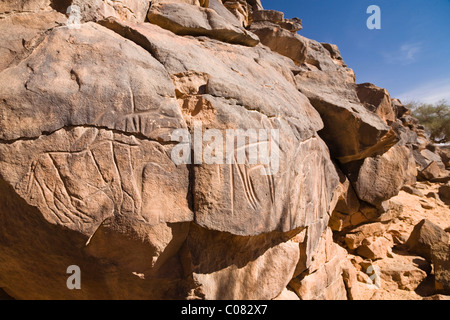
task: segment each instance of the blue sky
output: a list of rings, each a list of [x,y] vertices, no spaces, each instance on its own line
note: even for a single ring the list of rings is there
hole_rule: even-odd
[[[284,11],[286,18],[298,17],[303,20],[303,29],[299,33],[304,36],[322,42],[337,44],[345,61],[356,73],[357,83],[370,82],[387,89],[393,97],[399,98],[405,103],[412,100],[432,103],[444,98],[450,103],[450,0],[293,0],[262,0],[263,8]],[[378,5],[381,10],[381,30],[369,30],[365,24],[370,15],[365,12],[370,5]]]

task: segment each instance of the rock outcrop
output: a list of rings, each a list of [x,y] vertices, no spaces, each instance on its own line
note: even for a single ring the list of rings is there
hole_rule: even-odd
[[[345,63],[336,45],[320,43],[297,34],[303,28],[299,18],[285,19],[283,13],[263,8],[260,1],[227,0],[89,1],[10,1],[0,3],[0,260],[0,298],[35,299],[363,299],[376,283],[368,276],[372,261],[382,263],[395,258],[393,246],[406,244],[405,234],[391,226],[403,212],[402,205],[391,199],[420,179],[446,181],[447,154],[432,148],[424,130],[400,101],[392,98],[386,90],[371,84],[355,84],[355,74]],[[382,278],[388,283],[398,281],[396,290],[414,290],[431,271],[410,263],[386,266]],[[444,295],[448,287],[448,259],[443,232],[441,239],[445,247],[427,248],[426,257],[435,268],[436,286]],[[77,265],[82,273],[82,290],[69,290],[66,285],[68,266]],[[277,158],[275,162],[255,163],[252,152],[265,149]],[[67,25],[67,7],[71,5],[80,17],[80,25]],[[450,198],[444,184],[433,196],[439,206]],[[187,145],[185,162],[174,161],[174,155]],[[231,153],[220,152],[211,145],[228,147],[231,140]],[[188,142],[174,139],[175,132],[188,135]],[[275,141],[261,134],[268,131],[277,133]],[[236,133],[229,141],[218,139]]]

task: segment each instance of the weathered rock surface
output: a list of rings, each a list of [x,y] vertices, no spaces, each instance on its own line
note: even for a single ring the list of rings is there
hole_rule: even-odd
[[[175,97],[174,87],[169,75],[162,65],[142,48],[105,28],[93,23],[86,23],[78,30],[70,30],[65,27],[54,29],[37,49],[21,63],[0,73],[0,86],[5,89],[1,92],[0,111],[0,140],[13,140],[21,138],[37,138],[45,132],[52,132],[67,126],[89,125],[108,128],[156,139],[160,138],[172,131],[185,125]],[[97,61],[108,61],[107,65],[99,65]],[[110,67],[115,69],[114,74],[109,72]]]
[[[116,1],[104,0],[68,0],[66,1],[52,1],[52,7],[61,12],[66,13],[69,6],[78,6],[80,13],[81,22],[96,21],[101,20],[107,17],[114,17],[121,20],[135,22],[144,22],[151,2],[147,0],[120,0]]]
[[[226,42],[250,46],[254,46],[259,43],[259,39],[253,34],[240,27],[235,26],[229,22],[214,10],[184,3],[161,3],[157,4],[153,4],[150,9],[148,14],[148,18],[150,22],[158,25],[163,28],[171,31],[179,35],[206,36]]]
[[[80,29],[44,25],[40,42],[34,51],[0,73],[1,96],[0,173],[6,194],[14,194],[24,215],[31,211],[39,222],[34,233],[46,237],[53,227],[52,245],[27,247],[28,237],[19,251],[10,250],[6,242],[0,245],[6,250],[0,264],[1,270],[22,270],[41,250],[50,256],[62,250],[55,239],[76,240],[60,261],[47,264],[46,276],[75,263],[83,269],[85,293],[65,294],[64,276],[53,278],[54,288],[40,297],[111,298],[158,298],[191,297],[211,299],[272,299],[278,296],[291,280],[299,265],[308,266],[318,248],[318,242],[336,202],[334,195],[338,177],[327,147],[317,134],[323,125],[319,115],[297,88],[291,70],[293,62],[260,46],[253,48],[238,46],[210,39],[181,37],[152,24],[135,24],[110,18],[97,23],[82,23]],[[273,176],[263,176],[258,166],[201,164],[194,167],[174,164],[170,156],[175,143],[170,142],[170,133],[177,129],[194,130],[197,121],[203,121],[203,128],[232,129],[279,129],[280,163]],[[1,285],[16,298],[39,298],[39,290],[13,284],[21,277],[32,277],[32,272],[18,271],[15,276],[1,279]],[[11,224],[11,206],[7,197],[3,200],[2,227]],[[289,241],[302,231],[307,235],[302,241]],[[17,239],[12,230],[3,234],[3,239]],[[248,290],[249,276],[260,291]],[[232,247],[237,251],[225,258],[222,253]],[[22,228],[30,233],[31,223]]]
[[[450,295],[450,244],[442,242],[441,243],[437,243],[432,246],[431,258],[434,267],[435,281],[436,290],[446,295]]]
[[[18,14],[12,14],[0,19],[0,28],[2,31],[0,35],[0,54],[2,58],[0,62],[0,71],[20,62],[28,55],[32,52],[34,48],[40,44],[48,30],[53,28],[65,22],[67,18],[63,15],[54,11],[47,11],[43,12],[33,13],[26,12]]]
[[[389,290],[415,292],[432,268],[418,257],[408,257],[402,265],[394,251],[403,245],[411,230],[402,225],[412,223],[397,200],[392,199],[406,184],[415,189],[416,164],[423,174],[438,167],[440,183],[445,180],[447,158],[431,145],[424,129],[399,100],[392,99],[386,90],[367,84],[356,85],[354,72],[347,67],[336,45],[316,42],[296,34],[302,27],[300,19],[285,19],[283,13],[264,9],[259,0],[62,1],[31,0],[0,2],[0,237],[0,298],[35,299],[362,299],[380,296],[367,268],[374,263],[385,267],[383,276]],[[408,241],[412,251],[422,246],[434,266],[437,289],[445,293],[448,286],[448,235],[422,225],[415,240]],[[445,186],[431,190],[417,202],[420,210],[440,210],[447,198]],[[73,264],[82,268],[82,290],[68,290],[66,269]],[[70,4],[80,7],[80,28],[67,28],[66,10]],[[280,156],[268,163],[254,164],[251,155],[256,149]],[[187,158],[181,164],[172,156],[187,144]],[[182,144],[172,134],[186,131],[191,140]],[[213,145],[227,148],[233,145],[227,159]],[[275,136],[261,136],[260,129],[276,132]],[[231,141],[219,139],[232,133]]]
[[[286,232],[321,221],[327,221],[333,194],[338,182],[338,177],[329,157],[326,146],[319,137],[314,137],[314,131],[321,127],[320,118],[304,96],[297,92],[287,71],[278,71],[284,60],[263,48],[234,48],[233,56],[240,55],[231,61],[228,51],[232,45],[211,41],[201,41],[177,37],[152,25],[125,25],[109,20],[105,25],[130,38],[137,39],[147,49],[158,48],[154,53],[172,76],[176,85],[179,99],[187,122],[192,128],[196,120],[203,120],[203,126],[221,129],[231,128],[250,129],[278,128],[280,132],[280,174],[268,178],[260,175],[260,171],[238,165],[229,166],[217,165],[200,165],[195,168],[196,185],[194,190],[196,222],[204,227],[240,235],[254,235],[277,230]],[[313,189],[308,188],[315,181],[318,174],[324,184]],[[276,90],[263,95],[257,90],[269,85]],[[192,113],[189,108],[191,101],[199,104],[200,112]],[[184,46],[186,54],[176,53],[175,46]],[[245,87],[238,86],[243,74],[247,74]],[[321,206],[310,206],[311,201],[321,201]],[[251,75],[246,72],[249,67],[253,68]],[[268,73],[272,82],[268,82]],[[204,92],[199,91],[200,86]]]

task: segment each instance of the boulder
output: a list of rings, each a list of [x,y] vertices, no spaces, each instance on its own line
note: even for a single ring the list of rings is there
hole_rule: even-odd
[[[287,30],[293,33],[295,33],[303,29],[302,22],[302,20],[298,18],[293,18],[289,19],[284,19],[284,21],[278,23],[278,25]]]
[[[23,35],[23,39],[37,38],[25,49],[33,49],[32,54],[16,55],[21,59],[0,73],[1,98],[0,167],[0,249],[2,256],[0,263],[1,284],[16,299],[163,299],[187,296],[186,292],[178,291],[180,287],[191,287],[184,274],[179,252],[188,234],[190,223],[194,218],[187,196],[189,192],[189,171],[186,165],[175,165],[169,156],[174,145],[161,144],[171,131],[187,127],[177,104],[173,82],[164,67],[145,50],[136,44],[93,22],[81,24],[80,29],[56,28],[53,19],[59,19],[60,14],[40,12],[18,16],[20,23],[10,25],[11,34]],[[70,265],[80,266],[83,290],[67,290],[67,270]],[[40,269],[29,268],[39,261]],[[36,30],[27,27],[36,21]],[[28,28],[30,33],[21,32]]]
[[[402,145],[406,146],[413,149],[413,151],[417,152],[419,154],[421,153],[417,150],[416,150],[419,143],[418,140],[418,135],[416,131],[414,131],[407,127],[403,126],[403,125],[399,119],[396,119],[395,122],[391,122],[390,125],[391,127],[396,133],[399,138],[399,144]]]
[[[416,290],[419,286],[427,277],[427,273],[425,270],[430,270],[429,264],[420,257],[410,256],[395,256],[395,258],[388,258],[377,261],[376,264],[380,271],[381,284],[381,288],[391,291],[396,290],[412,291]]]
[[[320,265],[316,265],[317,270],[311,271],[307,271],[294,279],[288,284],[302,300],[347,300],[347,293],[343,276],[343,265],[346,258],[346,252],[344,249],[333,243],[334,248],[331,255],[325,255]]]
[[[442,161],[446,168],[450,167],[450,149],[446,149],[442,148],[441,150],[441,148],[437,150],[437,152],[441,158]]]
[[[254,22],[249,29],[260,38],[261,43],[267,46],[272,50],[292,59],[296,64],[302,64],[305,60],[306,43],[303,37],[287,30],[281,27],[276,23],[265,21],[261,22]]]
[[[450,182],[446,184],[441,186],[439,189],[439,196],[441,200],[448,204],[450,204]]]
[[[431,221],[424,219],[419,223],[415,226],[406,244],[410,252],[417,254],[425,258],[431,262],[432,260],[432,246],[439,243],[448,244],[449,238],[448,234],[438,226],[432,223]]]
[[[401,190],[408,193],[412,195],[415,195],[419,197],[423,197],[425,196],[420,190],[410,186],[406,185],[401,189]]]
[[[407,107],[403,105],[399,99],[392,99],[392,107],[394,110],[396,117],[397,118],[399,119],[406,115],[410,114],[411,112]]]
[[[189,224],[162,224],[153,226],[130,213],[123,219],[104,216],[105,220],[96,232],[91,228],[106,210],[100,211],[96,217],[90,212],[79,217],[67,211],[62,203],[54,199],[56,213],[44,214],[36,207],[26,203],[11,186],[1,179],[0,224],[0,248],[2,255],[0,262],[1,275],[0,282],[9,295],[17,299],[121,299],[125,298],[152,299],[182,298],[186,293],[176,294],[179,287],[190,286],[184,277],[177,252],[183,239],[182,235],[187,233]],[[80,267],[82,290],[68,290],[66,282],[69,275],[65,272],[71,264]],[[102,200],[101,205],[108,205],[107,198],[100,193],[93,196],[93,201]],[[37,270],[29,266],[36,265],[38,260],[42,266]],[[57,191],[59,199],[63,200],[61,191]]]
[[[395,121],[396,114],[392,105],[392,101],[390,96],[387,90],[378,87],[372,84],[368,83],[364,83],[356,85],[356,89],[359,100],[364,104],[366,108],[375,113],[383,120],[388,123]]]
[[[398,201],[394,198],[383,202],[380,206],[376,208],[376,214],[370,215],[366,214],[367,218],[372,221],[381,222],[387,223],[385,222],[391,222],[400,217],[401,217],[404,212],[404,207],[403,203]]]
[[[355,88],[355,79],[353,71],[347,67],[338,53],[337,47],[323,45],[315,41],[301,37],[302,41],[303,63],[295,78],[299,91],[306,95],[324,120],[325,128],[321,132],[321,136],[328,145],[333,156],[343,164],[363,159],[389,150],[399,139],[394,131],[376,114],[366,109],[358,99]]]
[[[221,0],[209,0],[209,3],[207,7],[208,8],[212,9],[223,18],[228,21],[228,23],[232,24],[234,26],[238,27],[242,27],[242,23],[239,19],[238,17],[237,17],[225,7]],[[167,2],[174,2],[169,0],[168,0]]]
[[[433,161],[421,171],[419,173],[418,178],[422,180],[429,180],[427,181],[435,180],[441,178],[444,174],[442,170],[436,162]]]
[[[348,164],[344,167],[354,187],[355,191],[360,199],[375,206],[379,206],[383,202],[397,195],[405,184],[410,184],[415,182],[415,178],[417,174],[415,163],[411,152],[409,148],[401,145],[396,145],[387,152],[381,155],[364,159],[361,163],[356,162]]]
[[[393,246],[393,240],[385,237],[370,237],[362,240],[362,245],[358,247],[356,251],[358,255],[359,255],[367,259],[374,260],[382,259],[386,257],[391,254],[391,250]]]
[[[443,242],[439,242],[432,246],[431,254],[431,258],[434,268],[435,280],[435,284],[436,290],[443,294],[450,295],[450,244]]]
[[[288,235],[275,233],[251,237],[234,236],[228,233],[207,230],[199,227],[194,226],[190,231],[187,243],[192,266],[194,280],[201,285],[197,290],[208,300],[253,300],[257,299],[268,300],[276,298],[286,287],[292,278],[298,261],[300,257],[298,245],[290,241]]]
[[[435,162],[441,170],[445,170],[445,165],[442,160],[440,155],[437,153],[428,149],[423,149],[425,150],[421,150],[420,153],[422,155],[425,160],[426,165],[428,165],[432,163],[433,162]]]
[[[263,25],[265,24],[260,22],[266,22],[266,26],[270,26],[271,23],[276,24],[282,28],[294,33],[302,29],[302,20],[297,18],[287,19],[284,18],[284,13],[279,11],[271,10],[261,10],[257,11],[254,11],[252,17],[253,23],[257,23],[257,29],[259,25]]]
[[[376,223],[371,223],[363,225],[352,230],[345,235],[345,242],[347,246],[350,250],[354,250],[360,247],[363,243],[365,239],[374,237],[378,237],[382,236],[387,229],[387,225],[383,223],[378,222]]]
[[[217,13],[215,10],[185,3],[159,3],[152,5],[148,13],[148,20],[152,23],[171,31],[179,35],[206,36],[225,42],[250,46],[256,46],[259,42],[258,37],[242,28],[234,25]]]

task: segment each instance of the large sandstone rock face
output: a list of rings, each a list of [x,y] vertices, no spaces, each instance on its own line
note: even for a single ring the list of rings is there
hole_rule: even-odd
[[[0,75],[1,96],[0,117],[0,153],[2,249],[0,286],[14,298],[141,298],[273,299],[283,291],[292,278],[299,264],[308,265],[300,253],[305,251],[310,260],[318,246],[318,242],[336,202],[334,198],[338,177],[326,145],[316,133],[323,127],[322,120],[307,98],[297,90],[292,72],[293,62],[263,47],[234,46],[235,38],[202,32],[210,38],[181,37],[150,23],[135,24],[131,18],[118,16],[101,21],[82,23],[80,29],[68,29],[59,13],[50,10],[35,30],[27,27],[45,13],[9,14],[11,30],[25,39],[37,39],[30,50],[18,47],[10,35],[11,47],[17,46]],[[198,121],[202,121],[203,129],[279,129],[279,167],[273,175],[262,175],[261,171],[270,169],[247,164],[218,165],[212,164],[176,165],[170,157],[176,143],[170,141],[171,132],[178,129],[194,130]],[[82,291],[67,290],[65,271],[69,265],[79,265],[82,271]],[[187,5],[221,19],[215,11],[190,4],[159,3],[152,5],[150,12],[172,6]],[[27,268],[40,255],[49,259],[42,270]],[[51,283],[51,288],[44,293],[38,284]],[[300,233],[305,235],[302,242],[290,241]],[[102,16],[95,10],[90,20],[98,21]]]
[[[422,130],[399,101],[391,98],[385,90],[369,84],[356,85],[354,72],[346,66],[336,45],[319,43],[296,34],[302,27],[300,18],[285,19],[283,13],[264,9],[259,1],[227,0],[53,1],[30,0],[26,1],[3,1],[0,5],[0,263],[0,294],[18,299],[351,299],[359,297],[356,270],[346,261],[346,251],[333,240],[333,232],[351,229],[344,239],[349,250],[374,260],[387,255],[393,238],[375,238],[386,234],[385,225],[401,210],[390,200],[404,185],[416,180],[415,161],[437,163],[437,152],[428,152],[416,139]],[[211,141],[204,137],[212,132],[225,138],[231,130],[237,134],[231,138],[231,163],[212,150]],[[172,158],[182,144],[172,135],[184,131],[191,137],[188,161],[181,163]],[[81,267],[82,290],[68,290],[66,269],[73,264]],[[279,156],[270,163],[255,164],[249,160],[256,147]],[[80,7],[81,23],[78,29],[66,27],[68,5]],[[262,130],[277,132],[275,143],[266,135],[255,142],[253,134]],[[216,161],[209,162],[194,147],[214,153]],[[228,148],[229,141],[217,142]]]

